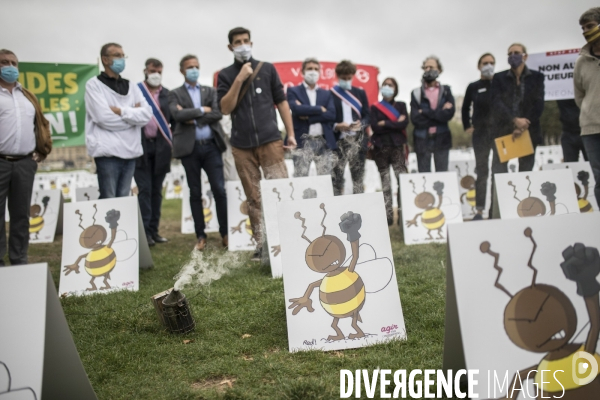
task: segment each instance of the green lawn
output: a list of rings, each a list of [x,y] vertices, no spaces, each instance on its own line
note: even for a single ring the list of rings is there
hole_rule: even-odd
[[[188,258],[195,241],[193,235],[180,235],[180,200],[164,201],[160,233],[169,238],[169,243],[156,245],[152,250],[155,269],[140,272],[140,292],[127,292],[60,299],[79,353],[99,399],[339,399],[340,369],[440,369],[442,365],[444,323],[446,246],[434,244],[405,247],[398,226],[390,228],[396,270],[407,331],[408,339],[360,349],[322,353],[318,351],[290,354],[288,351],[283,280],[271,278],[270,269],[249,261],[250,254],[242,253],[239,268],[202,290],[188,289],[183,291],[190,299],[197,330],[185,336],[169,334],[158,321],[149,297],[173,286],[173,278]],[[58,288],[62,239],[59,235],[53,244],[30,245],[30,262],[48,262]],[[223,252],[218,234],[210,234],[208,244],[210,252]]]

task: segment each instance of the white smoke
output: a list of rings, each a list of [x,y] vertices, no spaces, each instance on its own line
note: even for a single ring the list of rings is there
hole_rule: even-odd
[[[242,265],[240,254],[232,252],[210,252],[206,251],[202,252],[193,250],[188,261],[174,278],[176,281],[174,287],[175,290],[179,291],[188,286],[198,287],[207,285],[217,280],[234,269]]]

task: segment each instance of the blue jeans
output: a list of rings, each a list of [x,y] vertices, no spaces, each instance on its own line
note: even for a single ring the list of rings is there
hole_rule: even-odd
[[[204,214],[202,201],[201,174],[202,168],[207,175],[216,206],[217,218],[219,225],[219,231],[222,237],[227,236],[227,201],[224,181],[223,162],[221,152],[214,142],[206,142],[202,144],[196,140],[192,154],[181,158],[182,164],[186,172],[187,182],[190,189],[190,204],[195,227],[196,238],[206,238]]]
[[[129,196],[131,191],[131,185],[136,163],[136,159],[123,159],[116,157],[96,157],[95,160],[97,171],[100,195],[100,199]]]
[[[594,176],[595,182],[594,194],[598,203],[598,207],[600,207],[600,133],[596,133],[598,134],[586,135],[581,136],[592,170]]]
[[[310,163],[314,160],[318,176],[319,175],[330,175],[332,170],[332,151],[328,148],[324,138],[322,136],[312,137],[305,135],[303,147],[295,151],[293,156],[294,170],[294,177],[306,177],[309,173]]]

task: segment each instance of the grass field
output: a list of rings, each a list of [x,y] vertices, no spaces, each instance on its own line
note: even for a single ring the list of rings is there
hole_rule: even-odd
[[[171,335],[159,323],[150,301],[151,296],[173,286],[173,278],[188,258],[195,241],[193,235],[180,235],[180,200],[164,201],[160,233],[169,238],[169,243],[156,245],[152,250],[155,268],[140,272],[140,292],[124,292],[61,299],[75,343],[95,391],[100,399],[330,399],[339,398],[340,369],[440,369],[442,365],[444,323],[446,246],[435,244],[405,247],[398,226],[390,228],[396,269],[408,339],[360,349],[330,352],[313,351],[290,354],[288,349],[282,279],[272,279],[270,269],[249,261],[250,254],[243,253],[240,258],[241,266],[206,288],[184,290],[190,301],[197,326],[195,331],[185,336]],[[58,288],[62,241],[59,235],[53,244],[30,245],[29,262],[48,262]],[[218,234],[210,234],[208,242],[210,252],[223,252]]]

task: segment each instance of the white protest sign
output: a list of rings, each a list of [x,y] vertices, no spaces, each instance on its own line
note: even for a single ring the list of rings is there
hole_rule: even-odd
[[[405,244],[420,244],[433,242],[446,243],[446,232],[447,224],[463,222],[456,172],[437,172],[431,173],[400,174],[400,189],[402,208],[401,218],[403,226]]]
[[[33,244],[38,243],[52,243],[56,234],[62,233],[62,223],[63,201],[61,190],[37,190],[33,189],[30,210],[30,217],[29,219],[30,225],[29,229],[30,239],[29,243]]]
[[[495,197],[499,201],[495,201],[499,209],[500,218],[504,219],[539,216],[560,215],[572,213],[580,213],[572,175],[568,170],[559,169],[554,171],[531,171],[508,174],[499,173],[494,175],[495,183]]]
[[[568,50],[553,51],[542,53],[529,54],[526,63],[529,69],[543,73],[545,76],[545,101],[568,99],[574,99],[574,85],[573,80],[575,63],[579,55],[580,49],[572,49]]]
[[[289,347],[289,351],[316,350],[326,351],[362,347],[395,339],[406,339],[406,333],[396,276],[382,192],[307,200],[278,202],[278,210]]]
[[[98,200],[100,195],[98,186],[89,186],[85,187],[77,187],[75,190],[75,202],[89,201]]]
[[[456,171],[457,173],[460,196],[460,201],[462,209],[462,213],[464,220],[469,220],[473,218],[477,212],[476,207],[476,183],[477,175],[475,169],[476,162],[475,159],[466,159],[468,160],[454,161],[449,161],[449,171]],[[487,218],[491,202],[491,197],[489,194],[491,186],[491,179],[487,179],[485,199],[486,200],[482,214],[483,218]]]
[[[60,294],[75,295],[95,293],[99,291],[104,293],[124,289],[137,291],[139,287],[139,269],[152,267],[152,261],[139,211],[137,197],[122,197],[77,203],[69,203],[65,204],[63,242],[60,285],[59,290]]]
[[[598,204],[594,193],[595,181],[590,163],[586,161],[587,162],[578,162],[556,163],[546,164],[542,165],[542,170],[546,170],[567,169],[571,171],[575,185],[575,189],[578,201],[579,208],[581,213],[598,211]]]
[[[254,240],[250,221],[248,205],[243,187],[240,181],[226,181],[227,205],[227,209],[229,229],[228,238],[229,243],[228,247],[229,251],[251,250],[255,250],[257,244]]]
[[[202,169],[201,176],[201,186],[203,211],[205,226],[204,230],[206,233],[217,232],[219,231],[219,225],[216,210],[216,205],[209,181],[206,173]],[[182,201],[181,230],[181,233],[186,234],[191,234],[195,233],[194,219],[191,211],[190,198],[190,189],[186,181],[182,185],[181,197]]]
[[[71,399],[97,399],[79,357],[46,263],[0,268],[0,301],[3,305],[0,309],[0,320],[2,324],[0,331],[0,400]]]
[[[269,246],[269,257],[273,277],[282,277],[281,250],[281,244],[279,232],[279,226],[277,214],[277,204],[282,201],[299,200],[303,199],[333,197],[333,189],[331,175],[325,175],[321,176],[296,178],[265,180],[260,180],[263,213],[265,224],[267,241]]]

